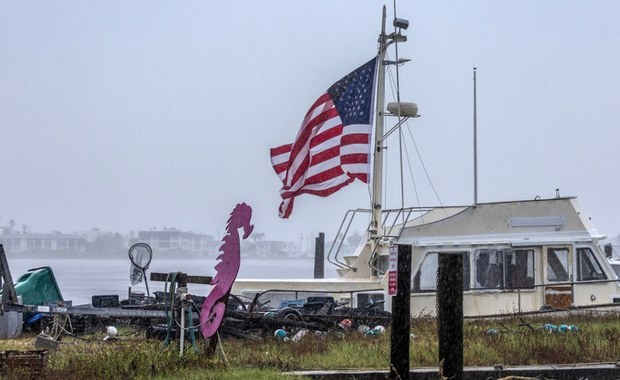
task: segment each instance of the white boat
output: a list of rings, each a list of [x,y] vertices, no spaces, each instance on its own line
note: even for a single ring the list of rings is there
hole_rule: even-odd
[[[298,300],[317,295],[332,296],[338,301],[359,307],[371,301],[384,301],[384,309],[390,311],[392,298],[388,293],[388,267],[390,247],[407,245],[411,246],[411,315],[434,315],[436,303],[438,258],[440,254],[462,255],[463,261],[463,308],[465,316],[479,316],[534,312],[552,309],[607,307],[620,304],[620,283],[598,242],[606,237],[598,233],[579,206],[575,197],[484,203],[456,207],[406,208],[383,211],[381,204],[383,122],[384,115],[414,116],[418,107],[410,103],[390,103],[385,111],[383,92],[385,66],[391,63],[384,60],[386,48],[405,39],[399,33],[385,34],[385,9],[378,56],[382,64],[378,65],[373,178],[372,209],[348,211],[339,233],[343,239],[351,218],[364,214],[371,221],[364,240],[352,255],[340,257],[335,241],[327,260],[338,267],[339,279],[309,279],[263,280],[237,279],[231,293],[251,300],[259,293],[261,302],[277,307],[285,300]]]

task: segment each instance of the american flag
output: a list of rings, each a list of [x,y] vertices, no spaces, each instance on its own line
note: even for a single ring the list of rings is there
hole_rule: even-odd
[[[369,180],[371,128],[372,124],[375,75],[377,58],[374,58],[335,83],[311,106],[304,119],[294,143],[270,149],[272,166],[283,183],[280,193],[283,200],[279,208],[279,217],[288,218],[291,214],[295,197],[302,194],[310,194],[325,197],[337,191],[357,179],[365,183]]]

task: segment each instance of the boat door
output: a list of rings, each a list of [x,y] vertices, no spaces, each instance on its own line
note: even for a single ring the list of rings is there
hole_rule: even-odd
[[[544,260],[543,266],[544,270],[544,305],[548,307],[557,308],[569,308],[573,303],[573,292],[572,285],[569,283],[573,281],[573,272],[572,247],[568,246],[545,246],[543,258]]]

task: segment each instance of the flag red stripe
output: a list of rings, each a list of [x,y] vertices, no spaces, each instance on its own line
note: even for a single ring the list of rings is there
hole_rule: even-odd
[[[274,169],[277,174],[281,173],[286,171],[288,167],[288,163],[287,162],[273,166]]]
[[[330,99],[329,95],[325,93],[311,106],[305,117],[300,131],[293,145],[292,154],[293,157],[297,155],[303,146],[307,143],[308,139],[312,132],[312,130],[317,124],[317,118],[324,114],[324,113],[330,109],[325,109],[325,107],[330,105],[333,109],[333,104]],[[319,115],[312,118],[315,112],[315,110],[320,108],[322,109]]]
[[[316,135],[310,142],[310,148],[315,147],[320,145],[324,143],[329,140],[342,135],[342,124],[338,124],[338,126],[329,129]]]
[[[310,163],[308,152],[310,150],[311,144],[310,136],[317,134],[319,127],[329,119],[333,118],[334,114],[337,118],[337,113],[334,108],[328,110],[319,114],[316,118],[312,119],[308,126],[304,128],[303,136],[300,145],[297,141],[293,146],[293,147],[289,161],[290,163],[292,158],[294,162],[299,162],[297,168],[293,167],[294,171],[291,176],[290,168],[288,173],[287,184],[290,185],[297,183],[307,170]],[[297,157],[304,157],[301,161]],[[319,120],[321,124],[317,124]]]
[[[313,166],[315,166],[330,159],[332,159],[339,156],[340,154],[340,148],[338,147],[334,147],[329,149],[328,149],[316,154],[311,157],[312,165]]]
[[[368,175],[365,173],[360,173],[356,174],[351,174],[352,177],[361,181],[365,183],[368,183]]]
[[[281,194],[281,196],[285,201],[293,199],[299,195],[304,194],[309,194],[324,197],[328,196],[336,192],[343,187],[351,183],[355,179],[351,176],[346,176],[347,180],[333,186],[318,190],[313,190],[315,189],[305,187],[295,192],[286,192]]]
[[[368,154],[349,154],[345,155],[341,155],[341,162],[344,164],[353,164],[368,163]]]
[[[369,142],[369,134],[348,134],[342,136],[342,145],[355,144],[368,144]]]
[[[306,178],[305,184],[316,184],[324,182],[330,179],[335,178],[342,175],[343,171],[340,167],[336,167],[320,172],[319,174]]]
[[[270,151],[271,157],[272,157],[283,154],[283,153],[290,152],[291,150],[292,144],[286,144],[275,148],[271,148]]]

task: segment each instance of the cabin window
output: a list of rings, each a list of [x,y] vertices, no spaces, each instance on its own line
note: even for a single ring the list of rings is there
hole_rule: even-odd
[[[613,269],[615,274],[618,279],[620,279],[620,264],[614,264],[616,263],[612,264],[611,265],[612,269]]]
[[[534,287],[534,251],[531,249],[520,249],[505,248],[501,249],[477,249],[474,254],[475,268],[475,287],[478,289],[511,289],[530,288]]]
[[[530,288],[534,287],[534,249],[517,249],[506,253],[506,258],[505,262],[506,270],[506,288],[511,289]]]
[[[426,254],[421,264],[416,273],[413,277],[411,290],[415,293],[431,292],[435,292],[437,288],[437,277],[439,252],[431,252]],[[470,290],[470,269],[469,254],[468,252],[456,253],[449,253],[452,254],[463,254],[463,290]]]
[[[556,282],[569,281],[569,252],[568,248],[548,248],[547,253],[547,280]]]
[[[580,281],[605,280],[607,277],[604,273],[601,266],[594,256],[594,254],[590,248],[577,248],[577,280]]]
[[[385,273],[388,271],[389,260],[389,256],[387,255],[381,255],[383,256],[379,256],[377,263],[377,267],[380,272]]]

